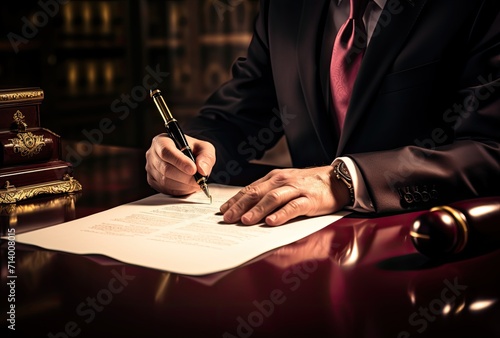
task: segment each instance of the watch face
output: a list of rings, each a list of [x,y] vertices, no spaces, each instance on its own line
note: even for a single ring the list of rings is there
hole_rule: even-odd
[[[347,168],[347,167],[344,162],[342,162],[339,167],[339,169],[346,177],[351,178],[350,174]]]

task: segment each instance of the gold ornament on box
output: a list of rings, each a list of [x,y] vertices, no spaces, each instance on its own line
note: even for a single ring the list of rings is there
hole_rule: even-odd
[[[17,110],[13,117],[14,121],[18,127],[18,131],[17,138],[9,139],[13,146],[14,153],[19,153],[23,157],[31,157],[39,153],[45,145],[43,135],[35,135],[30,132],[26,132],[26,128],[27,126],[24,120],[25,117],[20,110]]]
[[[19,110],[17,110],[13,117],[14,122],[17,124],[17,130],[20,132],[25,132],[27,127],[27,125],[24,121],[25,117],[21,111]]]
[[[68,193],[82,190],[81,184],[71,176],[65,175],[62,180],[57,181],[45,182],[41,184],[37,184],[16,188],[7,181],[4,189],[0,189],[0,204],[7,203],[15,203],[19,201],[35,197],[40,195]]]

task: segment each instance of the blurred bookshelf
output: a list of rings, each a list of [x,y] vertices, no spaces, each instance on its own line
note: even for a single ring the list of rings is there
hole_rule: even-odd
[[[142,58],[143,68],[147,66],[165,65],[169,75],[161,86],[164,97],[174,110],[176,115],[181,116],[182,121],[186,121],[196,113],[206,99],[216,88],[229,79],[231,66],[237,57],[245,55],[251,36],[254,20],[258,10],[258,0],[175,0],[169,1],[141,0],[141,17],[147,18],[142,35],[144,48]],[[145,123],[152,128],[152,135],[162,131],[162,126],[157,123],[158,117],[156,112],[149,110]]]
[[[163,130],[162,121],[147,92],[152,84],[156,84],[179,120],[186,121],[197,112],[209,94],[229,78],[230,67],[237,57],[245,55],[258,9],[258,0],[93,0],[71,0],[61,4],[56,0],[42,2],[38,1],[6,2],[0,14],[0,88],[39,87],[44,90],[45,97],[41,112],[42,126],[52,130],[67,140],[85,140],[90,131],[101,130],[102,140],[98,136],[93,142],[114,145],[148,147],[152,137]]]

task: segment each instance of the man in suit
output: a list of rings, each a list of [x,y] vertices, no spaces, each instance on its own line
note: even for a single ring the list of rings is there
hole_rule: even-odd
[[[221,207],[225,221],[253,224],[263,220],[270,225],[279,225],[298,216],[327,214],[345,208],[366,212],[385,213],[416,209],[461,199],[498,194],[500,179],[500,3],[496,0],[370,0],[363,12],[363,25],[367,34],[357,35],[353,48],[364,48],[362,62],[353,87],[343,124],[334,97],[336,89],[330,85],[338,80],[330,70],[336,53],[332,52],[337,33],[350,13],[350,0],[263,0],[246,58],[239,58],[232,67],[233,78],[211,96],[199,114],[185,130],[196,158],[196,165],[175,148],[174,143],[163,134],[155,137],[146,155],[149,184],[158,191],[175,195],[188,194],[200,189],[191,176],[197,171],[222,183],[247,185],[240,192]],[[274,145],[283,134],[286,138],[294,168],[261,171],[248,163]]]

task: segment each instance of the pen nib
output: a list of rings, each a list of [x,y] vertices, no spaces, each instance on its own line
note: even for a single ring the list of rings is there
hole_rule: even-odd
[[[209,186],[205,183],[201,185],[201,187],[206,196],[210,199],[210,204],[212,204],[212,197],[209,191],[208,187]]]

